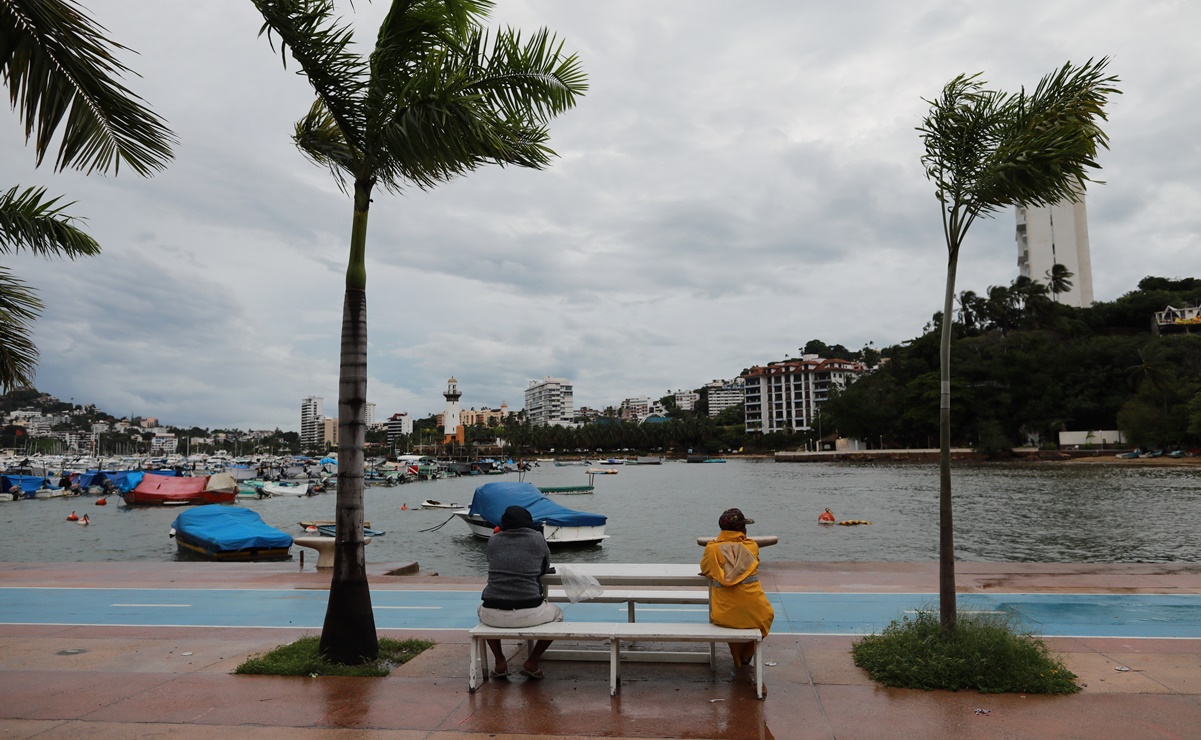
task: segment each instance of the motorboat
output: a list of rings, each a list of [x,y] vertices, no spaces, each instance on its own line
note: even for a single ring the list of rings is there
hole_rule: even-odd
[[[261,489],[264,494],[272,496],[303,496],[310,495],[310,482],[306,481],[268,481],[263,484]]]
[[[456,510],[464,508],[464,505],[460,503],[446,503],[431,499],[427,499],[420,504],[420,509],[431,509]]]
[[[210,504],[189,509],[179,514],[171,525],[170,536],[174,536],[179,552],[211,560],[232,561],[289,560],[293,538],[285,532],[265,524],[256,511],[235,506]]]
[[[476,488],[470,506],[454,512],[468,527],[474,536],[484,539],[490,538],[498,525],[506,508],[514,505],[521,506],[528,510],[536,523],[540,525],[548,545],[597,545],[609,536],[604,533],[607,517],[603,515],[572,510],[549,499],[531,482],[506,482],[487,483]]]
[[[167,474],[147,474],[130,490],[122,493],[126,505],[179,505],[232,503],[236,499],[237,485],[232,476],[224,473],[207,476],[178,476]]]

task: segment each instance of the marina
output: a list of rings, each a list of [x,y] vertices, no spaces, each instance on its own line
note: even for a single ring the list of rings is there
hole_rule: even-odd
[[[730,459],[724,465],[692,465],[669,460],[660,465],[624,466],[620,475],[598,477],[592,494],[557,496],[569,507],[607,516],[606,539],[599,545],[562,552],[564,562],[689,562],[699,559],[698,537],[716,533],[718,514],[735,505],[757,521],[748,534],[778,537],[778,543],[763,552],[765,561],[929,562],[937,559],[937,466],[929,463],[877,464],[818,463],[786,464],[764,459]],[[1140,466],[1076,463],[962,463],[954,467],[956,551],[960,560],[989,562],[1116,563],[1201,562],[1201,466]],[[0,523],[7,535],[0,543],[0,562],[79,561],[111,562],[176,560],[176,547],[167,533],[179,507],[131,507],[114,498],[104,507],[95,496],[0,502]],[[365,518],[388,535],[374,539],[366,554],[370,562],[419,562],[422,574],[479,577],[486,573],[485,542],[472,535],[447,509],[420,508],[423,500],[470,503],[475,488],[486,481],[523,479],[539,487],[580,485],[586,481],[585,468],[542,463],[525,474],[453,477],[392,486],[369,486],[365,492]],[[267,524],[297,536],[305,534],[298,522],[335,519],[335,493],[239,500],[238,504],[257,511]],[[822,527],[816,518],[828,506],[840,520],[870,520],[872,526]],[[90,514],[91,525],[83,528],[66,520],[72,511]]]

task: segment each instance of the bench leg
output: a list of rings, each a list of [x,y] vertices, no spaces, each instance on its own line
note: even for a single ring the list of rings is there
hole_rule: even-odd
[[[715,673],[717,669],[716,646],[716,642],[709,642],[709,651],[710,655],[709,660],[710,670]]]
[[[611,696],[616,696],[620,683],[620,641],[616,638],[612,638],[611,643],[610,657],[611,681],[610,692]]]
[[[628,622],[632,623],[636,622],[635,605],[635,601],[629,601],[628,604]]]
[[[480,684],[480,665],[483,651],[483,639],[473,636],[471,640],[469,672],[469,693],[474,693]],[[486,666],[483,671],[483,676],[487,675]]]
[[[763,680],[763,662],[764,658],[763,649],[763,640],[761,639],[755,642],[754,667],[755,665],[755,681],[757,693],[757,698],[761,700],[765,698]]]

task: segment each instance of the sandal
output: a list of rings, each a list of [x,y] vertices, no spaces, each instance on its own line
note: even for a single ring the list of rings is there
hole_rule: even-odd
[[[500,672],[493,670],[490,673],[490,678],[499,679],[507,679],[510,675],[508,671]]]
[[[529,679],[536,680],[542,680],[545,676],[542,670],[532,671],[522,668],[519,673]]]

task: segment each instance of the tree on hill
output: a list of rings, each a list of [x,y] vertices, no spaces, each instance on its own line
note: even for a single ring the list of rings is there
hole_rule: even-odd
[[[36,164],[40,166],[57,136],[59,141],[54,168],[118,174],[122,164],[145,177],[167,166],[175,138],[160,118],[142,105],[141,100],[117,80],[132,71],[116,59],[115,53],[126,48],[104,36],[103,29],[71,0],[0,0],[0,75],[8,87],[10,100],[25,129],[26,142],[33,141]],[[61,197],[47,197],[45,188],[14,186],[0,194],[0,254],[27,251],[35,256],[77,258],[99,254],[101,246],[78,225],[78,219],[65,212],[72,203],[61,203]],[[38,355],[31,328],[42,307],[34,289],[0,266],[0,391],[32,384]]]
[[[366,274],[365,252],[369,209],[375,185],[396,193],[407,187],[430,188],[490,163],[541,169],[551,162],[546,122],[572,107],[587,87],[576,56],[563,54],[561,42],[544,29],[523,42],[519,33],[508,29],[490,35],[480,25],[493,4],[488,0],[393,0],[368,59],[354,53],[352,29],[334,16],[333,0],[252,0],[264,19],[263,31],[297,62],[318,96],[309,111],[296,125],[293,141],[314,162],[328,168],[341,188],[353,197],[353,217],[345,282],[339,387],[339,447],[335,559],[320,651],[331,661],[354,664],[376,658],[378,646],[365,569],[363,533],[363,489],[367,363]]]
[[[1118,94],[1116,77],[1106,76],[1107,58],[1077,67],[1069,63],[1043,79],[1032,93],[1011,94],[986,89],[979,75],[959,75],[945,86],[918,130],[926,148],[921,160],[939,201],[948,258],[941,326],[940,359],[940,543],[940,621],[945,632],[955,630],[956,610],[950,452],[951,434],[951,346],[956,272],[960,248],[973,221],[1014,205],[1047,205],[1064,200],[1075,200],[1089,178],[1089,171],[1098,167],[1095,159],[1099,148],[1107,147],[1107,137],[1097,123],[1105,118],[1104,107],[1110,94]]]

